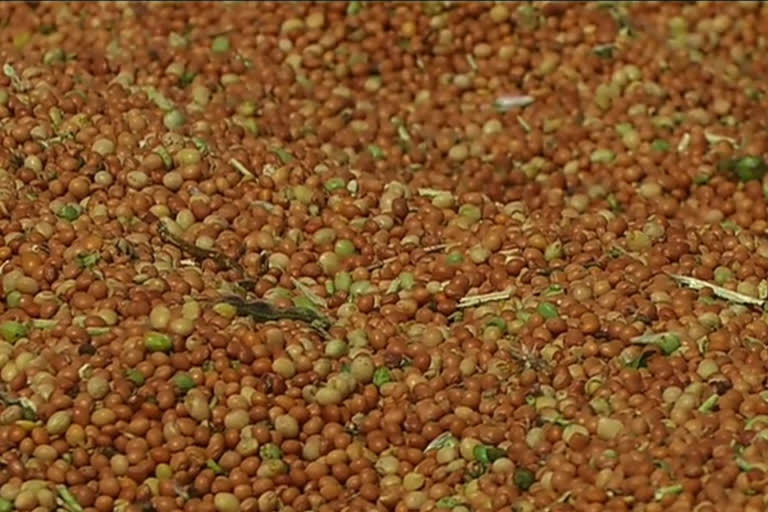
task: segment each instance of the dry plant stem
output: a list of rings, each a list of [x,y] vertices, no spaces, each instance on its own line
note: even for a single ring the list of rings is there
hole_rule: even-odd
[[[238,172],[242,174],[244,178],[250,179],[252,180],[256,178],[251,171],[243,164],[238,160],[234,158],[229,159],[229,164],[233,166]]]
[[[294,285],[298,291],[299,291],[315,305],[327,309],[328,306],[326,300],[314,293],[309,287],[298,280],[294,278],[291,278],[291,281]]]
[[[167,227],[161,223],[157,229],[163,241],[176,247],[181,251],[189,254],[198,261],[202,261],[206,259],[212,259],[221,269],[228,270],[234,270],[242,274],[244,270],[241,264],[237,261],[215,250],[204,249],[180,239],[168,231]]]
[[[417,191],[420,196],[431,198],[442,196],[448,196],[453,197],[453,194],[449,191],[437,189],[427,188],[421,188]]]
[[[729,290],[711,283],[691,277],[673,274],[668,274],[673,279],[695,290],[700,290],[706,288],[712,289],[713,294],[721,298],[737,304],[745,304],[763,307],[767,304],[765,300]]]
[[[468,296],[459,300],[457,307],[460,308],[468,308],[491,302],[499,301],[503,301],[511,298],[515,291],[514,288],[502,291],[479,295]]]
[[[257,322],[264,322],[277,321],[285,319],[303,322],[322,333],[327,334],[327,329],[330,325],[330,321],[312,309],[299,307],[277,308],[265,301],[259,300],[249,301],[240,297],[232,296],[222,297],[222,301],[227,303],[235,307],[238,315],[251,317]]]

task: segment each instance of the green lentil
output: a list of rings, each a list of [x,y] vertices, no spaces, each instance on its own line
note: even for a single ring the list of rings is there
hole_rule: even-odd
[[[79,206],[74,204],[68,204],[63,206],[58,210],[56,214],[59,218],[72,222],[77,219],[81,215],[81,211]]]
[[[189,374],[184,372],[179,372],[174,377],[174,384],[179,391],[185,393],[196,386],[196,384],[194,380]]]
[[[377,146],[372,144],[368,146],[368,150],[373,159],[379,160],[385,157],[383,151]]]
[[[341,340],[334,339],[329,341],[328,341],[325,347],[325,355],[331,358],[336,359],[340,358],[348,353],[348,347],[346,343]]]
[[[378,367],[374,372],[373,376],[372,381],[375,386],[379,388],[385,384],[391,382],[393,379],[391,372],[388,368],[384,367]]]
[[[199,150],[194,148],[186,148],[179,150],[176,154],[176,159],[179,165],[184,166],[198,164],[201,160],[201,155]]]
[[[474,222],[479,221],[482,217],[482,212],[479,207],[469,204],[465,204],[460,207],[458,211],[459,215],[467,218]]]
[[[279,446],[273,443],[266,443],[259,448],[259,456],[264,460],[278,460],[282,458],[282,452]]]
[[[513,479],[514,483],[519,490],[526,491],[531,487],[535,481],[535,474],[530,470],[526,468],[517,468],[513,475]]]
[[[651,147],[653,151],[661,152],[665,152],[669,151],[671,146],[670,143],[665,140],[661,139],[656,139],[651,143]]]
[[[21,292],[14,290],[7,294],[6,298],[6,302],[9,308],[15,308],[19,307],[22,296]]]
[[[0,326],[0,336],[6,341],[10,343],[14,343],[20,339],[26,337],[29,331],[27,326],[22,323],[14,321],[4,321]]]
[[[537,307],[536,310],[539,315],[545,319],[549,319],[558,318],[559,314],[556,308],[552,303],[548,302],[540,302]]]
[[[345,189],[346,185],[345,181],[341,178],[335,177],[337,178],[332,178],[325,183],[325,189],[329,192],[333,192],[337,190]]]
[[[374,289],[370,282],[366,280],[358,281],[352,283],[349,289],[350,296],[358,296],[365,295],[373,291]]]
[[[446,258],[446,263],[450,265],[457,265],[461,264],[464,260],[464,255],[458,252],[451,252]]]
[[[400,287],[403,290],[411,290],[415,283],[415,279],[414,275],[410,272],[404,272],[399,275]]]
[[[356,249],[352,241],[345,239],[340,239],[342,240],[337,240],[334,246],[334,251],[336,255],[342,258],[348,257],[354,254]]]
[[[221,35],[214,38],[212,42],[211,49],[213,53],[221,54],[230,51],[230,43],[229,38],[225,35]]]
[[[612,162],[615,158],[615,154],[612,150],[606,149],[596,149],[590,156],[590,161],[594,163],[608,163]]]
[[[237,114],[243,117],[250,117],[256,114],[258,110],[257,104],[250,100],[246,100],[239,104],[237,108]]]
[[[558,241],[553,242],[546,247],[544,253],[544,257],[546,261],[551,261],[556,259],[560,259],[563,255],[562,243],[558,239]]]
[[[133,369],[130,369],[125,372],[126,379],[130,381],[136,385],[136,386],[140,386],[144,384],[145,379],[143,374],[137,370]]]
[[[167,352],[171,350],[172,346],[172,341],[170,337],[161,333],[155,332],[150,332],[145,337],[145,348],[150,352]]]
[[[185,117],[183,113],[178,109],[173,109],[165,114],[163,117],[163,125],[169,130],[174,130],[182,126],[185,121]]]
[[[341,265],[341,256],[336,253],[332,252],[325,252],[320,255],[318,259],[318,263],[323,271],[325,275],[331,276],[337,273]]]
[[[729,268],[722,266],[717,266],[714,271],[714,280],[717,285],[722,285],[730,281],[734,278],[734,274]]]
[[[311,204],[313,200],[314,194],[312,189],[304,185],[296,185],[293,189],[293,194],[296,200],[301,203],[307,205]]]
[[[336,231],[332,228],[321,228],[314,233],[312,237],[313,243],[320,246],[329,244],[333,242],[336,238]]]

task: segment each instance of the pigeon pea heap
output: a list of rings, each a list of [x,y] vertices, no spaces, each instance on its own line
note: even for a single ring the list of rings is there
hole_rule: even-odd
[[[755,2],[502,2],[132,3],[5,2],[0,5],[0,494],[0,512],[763,512],[768,506],[768,228],[767,5]]]

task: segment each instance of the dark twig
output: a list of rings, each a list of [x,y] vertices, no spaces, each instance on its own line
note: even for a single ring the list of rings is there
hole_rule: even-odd
[[[183,240],[170,232],[165,224],[160,223],[158,231],[161,238],[164,241],[176,247],[183,252],[186,252],[194,258],[201,261],[207,259],[213,260],[220,268],[228,270],[235,270],[242,274],[244,273],[242,265],[237,261],[229,257],[218,251],[198,247]]]
[[[239,316],[249,316],[258,322],[278,321],[284,319],[288,319],[303,322],[326,336],[328,335],[327,330],[332,324],[329,320],[312,309],[301,307],[277,308],[272,305],[268,302],[261,300],[249,301],[237,296],[229,296],[222,298],[222,301],[235,307],[236,311]]]

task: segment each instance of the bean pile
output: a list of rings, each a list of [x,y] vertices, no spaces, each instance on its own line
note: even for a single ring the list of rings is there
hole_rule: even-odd
[[[0,4],[0,512],[304,512],[535,512],[761,512],[768,508],[768,326],[764,311],[768,297],[767,39],[768,5],[753,2],[419,3],[25,3]]]

